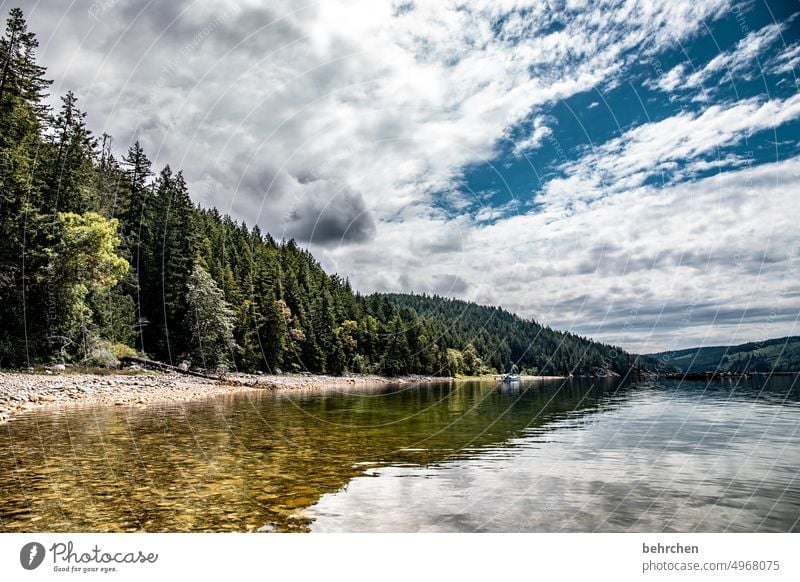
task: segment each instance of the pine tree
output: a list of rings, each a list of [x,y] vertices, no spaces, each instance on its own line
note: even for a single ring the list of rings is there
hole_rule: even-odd
[[[41,134],[47,111],[44,90],[51,82],[44,79],[44,69],[35,62],[35,49],[38,44],[34,34],[29,32],[21,10],[11,9],[0,43],[0,152],[0,257],[0,365],[29,364],[48,346],[48,293],[30,276],[44,267],[46,260],[41,251],[46,241],[46,234],[39,226],[43,223],[39,219],[42,192],[42,183],[37,167],[38,154],[42,146]]]
[[[53,140],[46,182],[47,192],[44,204],[55,212],[77,212],[99,209],[99,204],[94,195],[95,170],[93,165],[96,143],[85,123],[86,113],[77,109],[77,98],[70,90],[62,99],[62,108],[52,121]]]
[[[5,33],[0,40],[0,59],[2,63],[2,71],[0,75],[0,119],[6,122],[17,101],[27,104],[38,119],[43,121],[48,109],[44,103],[46,89],[52,82],[44,78],[45,68],[36,63],[35,50],[39,45],[34,33],[28,31],[22,10],[18,8],[12,8],[7,19]],[[5,131],[10,128],[4,124],[2,135],[7,138],[13,137]]]
[[[411,355],[407,340],[405,324],[399,315],[395,315],[390,321],[387,326],[387,344],[381,362],[381,369],[383,373],[390,376],[406,374],[412,372],[409,366]]]
[[[149,313],[147,309],[148,295],[144,294],[142,289],[151,290],[156,287],[157,277],[154,253],[152,216],[156,211],[150,198],[151,189],[148,184],[148,180],[151,175],[151,163],[145,154],[138,140],[129,149],[127,154],[123,159],[124,175],[126,179],[125,200],[122,206],[121,219],[121,230],[125,239],[127,256],[132,266],[127,284],[137,309],[136,326],[138,331],[137,342],[139,349],[144,351],[150,346],[145,340],[146,330],[150,324]]]
[[[185,324],[188,306],[185,292],[194,264],[198,244],[193,207],[182,173],[172,174],[170,167],[166,166],[159,175],[154,195],[154,207],[161,210],[154,218],[154,236],[152,240],[156,269],[158,274],[156,288],[144,290],[152,300],[146,303],[152,324],[149,332],[153,336],[154,349],[159,356],[171,362],[188,347],[186,340],[190,334]]]
[[[95,184],[96,200],[98,211],[108,217],[114,217],[121,218],[125,211],[128,200],[127,178],[112,151],[113,138],[106,133],[102,134],[99,161],[95,174]]]

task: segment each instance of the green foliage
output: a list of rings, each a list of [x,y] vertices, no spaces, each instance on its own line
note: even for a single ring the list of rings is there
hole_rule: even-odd
[[[131,346],[135,341],[134,329],[135,305],[132,297],[124,293],[123,288],[119,285],[90,293],[88,297],[88,303],[91,310],[95,315],[95,327],[97,335],[116,344]]]
[[[130,268],[127,261],[114,253],[121,242],[116,233],[118,223],[117,219],[107,219],[96,213],[90,212],[82,215],[71,213],[57,213],[52,236],[53,246],[47,251],[50,261],[51,275],[56,281],[65,286],[81,286],[86,293],[91,290],[100,291],[114,286]]]
[[[387,302],[396,309],[413,311],[436,330],[430,337],[438,337],[440,342],[447,346],[447,369],[452,374],[476,375],[510,371],[513,367],[535,369],[541,375],[592,375],[604,373],[608,370],[622,375],[632,370],[646,366],[634,356],[625,352],[620,348],[595,342],[570,333],[550,329],[530,320],[526,320],[497,307],[484,307],[470,302],[425,295],[375,295],[372,302]]]
[[[447,350],[447,369],[448,375],[455,377],[464,375],[466,372],[466,367],[464,361],[463,353],[457,349],[449,348]]]
[[[30,275],[43,267],[44,259],[36,248],[44,242],[42,234],[34,228],[37,223],[42,193],[42,180],[37,170],[47,109],[44,103],[44,89],[51,83],[43,78],[44,70],[36,64],[35,53],[38,43],[33,33],[29,32],[21,10],[11,9],[4,33],[0,39],[0,161],[0,223],[3,235],[0,239],[0,365],[30,365],[41,350],[48,350],[46,293]]]
[[[686,349],[650,354],[650,357],[657,359],[667,367],[672,367],[682,372],[711,372],[715,371],[726,372],[779,372],[800,370],[800,336],[794,336],[767,340],[762,342],[751,342],[735,346],[721,346]]]
[[[227,365],[230,361],[229,355],[236,347],[233,336],[234,322],[234,312],[225,300],[223,293],[205,269],[197,263],[188,281],[187,301],[189,310],[188,316],[191,330],[191,353],[194,364],[209,369]]]
[[[118,359],[128,357],[135,357],[139,354],[132,348],[129,345],[121,343],[117,343],[112,345],[110,349],[111,353],[114,357]]]
[[[107,294],[120,280],[129,268],[129,264],[115,253],[120,241],[116,234],[117,221],[90,212],[83,215],[72,213],[58,213],[53,221],[49,247],[44,251],[48,261],[44,281],[57,305],[56,314],[58,323],[54,325],[55,336],[61,340],[61,351],[63,356],[76,348],[86,354],[90,351],[89,343],[95,332],[95,313],[89,300],[90,294],[97,298]]]
[[[115,368],[119,366],[119,361],[114,352],[114,345],[107,341],[99,338],[93,337],[88,347],[87,353],[81,362],[82,365],[94,368]]]
[[[18,103],[24,103],[36,117],[41,118],[45,116],[47,109],[43,103],[46,96],[44,92],[52,82],[44,79],[44,68],[36,64],[35,53],[38,43],[34,33],[28,31],[22,11],[18,8],[12,8],[7,19],[5,32],[0,41],[0,60],[3,64],[0,74],[0,117],[7,121],[6,113]],[[12,137],[3,132],[3,137]]]
[[[86,115],[77,108],[77,100],[72,91],[62,98],[63,105],[59,113],[52,121],[52,126],[46,155],[50,158],[45,167],[46,197],[44,204],[54,211],[78,212],[95,209],[98,205],[94,198],[92,188],[95,170],[93,164],[95,142],[84,123]]]

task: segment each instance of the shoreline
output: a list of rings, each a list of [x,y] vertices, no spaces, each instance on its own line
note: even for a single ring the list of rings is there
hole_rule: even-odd
[[[263,390],[277,391],[339,389],[357,387],[436,382],[460,383],[474,381],[501,382],[501,376],[459,377],[460,378],[422,376],[418,375],[395,377],[372,375],[338,376],[294,374],[272,375],[230,374],[223,379],[202,378],[171,372],[142,371],[135,373],[115,372],[107,374],[86,372],[74,373],[65,372],[55,373],[0,372],[0,425],[29,410],[78,405],[135,406],[174,402],[188,402],[220,395]],[[520,376],[523,381],[562,380],[562,376]]]
[[[139,406],[161,403],[194,401],[216,396],[250,391],[319,390],[326,388],[337,388],[430,382],[452,382],[450,377],[407,376],[394,378],[373,375],[336,377],[323,375],[305,375],[299,374],[267,375],[230,374],[223,379],[209,379],[184,375],[177,373],[143,371],[135,374],[117,373],[106,374],[80,373],[63,373],[49,374],[18,372],[0,372],[0,425],[29,410],[76,405]]]
[[[456,377],[452,380],[458,382],[469,381],[495,381],[499,382],[502,381],[503,375],[499,374],[490,374],[492,375]],[[535,375],[519,375],[519,380],[527,382],[543,380],[550,381],[568,379],[570,376],[557,376]]]

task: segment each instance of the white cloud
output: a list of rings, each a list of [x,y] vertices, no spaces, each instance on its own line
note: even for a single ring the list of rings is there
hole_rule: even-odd
[[[680,63],[654,82],[650,81],[646,84],[651,87],[657,87],[665,92],[672,92],[679,88],[686,89],[701,89],[705,91],[713,92],[717,85],[719,76],[724,75],[735,83],[738,78],[749,79],[762,72],[760,59],[764,50],[778,40],[786,26],[785,23],[775,23],[749,33],[730,50],[722,52],[700,68],[696,68],[690,63]]]
[[[546,120],[545,116],[536,116],[533,121],[530,134],[526,137],[515,142],[513,149],[513,155],[521,155],[539,147],[544,139],[552,134],[552,129],[545,124]]]
[[[52,0],[39,2],[30,15],[31,27],[43,38],[41,56],[56,78],[55,92],[76,88],[95,131],[109,131],[122,147],[138,136],[159,165],[167,162],[183,168],[193,191],[214,183],[205,201],[278,234],[294,232],[285,218],[294,198],[319,198],[307,176],[346,186],[378,224],[414,202],[431,203],[432,193],[455,189],[465,166],[492,158],[508,131],[543,106],[615,81],[631,52],[659,49],[693,36],[705,21],[721,15],[729,0],[684,0],[657,5],[606,0],[587,8],[575,4],[556,9],[535,0],[421,1],[402,9],[393,2],[333,0],[307,5],[286,2],[165,2],[142,5],[131,0],[119,0],[91,19],[80,5],[70,9]],[[520,148],[533,148],[547,135],[548,127],[535,124]],[[347,224],[346,217],[338,217],[329,224]]]
[[[727,155],[708,160],[702,159],[689,163],[680,168],[676,177],[675,181],[681,181],[685,178],[690,178],[699,174],[712,170],[720,170],[735,168],[752,164],[753,160],[749,158],[733,154]]]
[[[800,210],[800,157],[785,161],[727,172],[693,182],[660,187],[636,187],[581,207],[580,211],[559,216],[546,212],[510,215],[489,225],[443,215],[383,225],[372,248],[363,252],[351,247],[319,251],[326,265],[355,275],[353,281],[360,289],[429,290],[441,273],[468,283],[453,295],[502,306],[555,326],[642,351],[677,348],[705,342],[709,345],[797,334],[799,284],[795,275],[800,264],[800,238],[794,226]]]
[[[681,63],[673,68],[659,79],[657,83],[654,84],[664,92],[671,92],[682,85],[683,86],[686,66]]]
[[[460,216],[457,221],[443,214],[384,225],[375,242],[375,249],[390,249],[391,262],[371,272],[362,271],[358,262],[363,259],[357,249],[342,248],[331,254],[323,253],[328,266],[347,272],[359,272],[354,281],[364,289],[428,289],[435,273],[449,273],[468,283],[462,290],[450,294],[499,305],[545,322],[644,352],[683,347],[702,342],[729,343],[796,333],[800,287],[791,275],[800,263],[800,238],[793,224],[800,212],[800,158],[752,167],[752,159],[743,155],[719,155],[719,150],[761,130],[773,128],[800,116],[800,95],[783,100],[746,100],[639,126],[562,166],[567,177],[550,179],[538,197],[534,213],[511,202],[503,208],[504,216],[485,207],[472,221]],[[460,244],[432,255],[427,240],[435,233],[448,231]],[[657,172],[665,173],[659,185],[642,185]],[[719,174],[688,182],[684,180],[717,168]],[[411,250],[400,242],[405,238],[415,238],[421,246]]]
[[[800,68],[800,42],[797,42],[787,47],[786,47],[772,59],[767,63],[767,69],[770,73],[775,74],[793,73],[796,69]]]
[[[711,156],[720,164],[729,161],[736,166],[736,159],[718,156],[719,149],[740,143],[756,132],[778,127],[786,122],[800,117],[800,94],[783,100],[764,100],[757,98],[740,101],[727,106],[713,105],[698,113],[685,112],[660,121],[643,124],[596,148],[582,158],[562,165],[562,169],[569,177],[552,180],[546,187],[541,200],[554,212],[574,211],[575,205],[590,203],[602,197],[639,187],[654,176],[666,184],[685,177],[686,172],[681,172],[684,164]],[[694,166],[694,170],[701,170],[703,166]]]

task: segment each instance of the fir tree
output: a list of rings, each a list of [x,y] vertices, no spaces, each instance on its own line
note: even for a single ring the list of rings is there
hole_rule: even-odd
[[[80,111],[77,107],[77,99],[70,90],[62,99],[62,108],[52,122],[52,131],[51,158],[47,172],[46,186],[47,190],[47,198],[44,202],[46,206],[52,208],[53,212],[79,212],[89,210],[97,210],[99,206],[93,191],[95,171],[93,164],[96,144],[85,124],[86,113]]]

